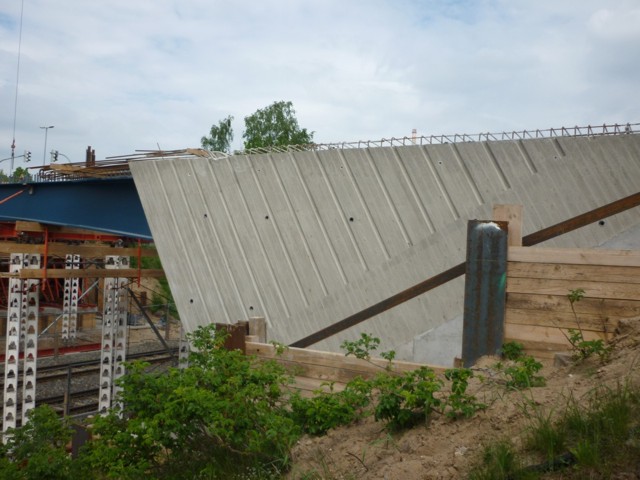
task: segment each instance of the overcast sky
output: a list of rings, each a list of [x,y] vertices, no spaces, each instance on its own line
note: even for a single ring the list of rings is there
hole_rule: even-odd
[[[151,0],[25,0],[15,130],[16,156],[30,149],[35,164],[42,164],[45,132],[40,126],[49,126],[47,150],[57,149],[73,161],[83,161],[87,145],[95,147],[98,158],[128,154],[141,149],[175,149],[197,146],[213,124],[227,115],[234,115],[235,149],[242,146],[243,117],[278,100],[292,100],[300,125],[315,133],[314,141],[322,143],[410,136],[414,127],[419,135],[492,132],[605,123],[640,122],[640,0],[591,1],[587,0]],[[0,158],[10,157],[13,137],[21,0],[4,0],[0,5]],[[0,165],[7,172],[9,162]]]

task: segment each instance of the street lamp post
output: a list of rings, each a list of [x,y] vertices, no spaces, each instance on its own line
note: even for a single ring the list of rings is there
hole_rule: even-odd
[[[45,130],[44,150],[43,155],[43,167],[45,166],[46,160],[47,140],[48,130],[54,128],[54,126],[42,126],[38,128],[40,128]]]

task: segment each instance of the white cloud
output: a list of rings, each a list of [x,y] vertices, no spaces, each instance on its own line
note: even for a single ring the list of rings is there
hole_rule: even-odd
[[[47,149],[57,149],[76,161],[82,161],[87,144],[96,148],[98,157],[128,154],[138,149],[195,147],[213,123],[230,114],[234,116],[235,147],[241,147],[244,117],[277,100],[292,100],[301,125],[316,132],[317,142],[348,141],[407,135],[416,127],[419,134],[468,133],[608,122],[640,121],[640,108],[634,100],[640,75],[639,59],[640,13],[637,1],[621,0],[605,7],[597,0],[540,1],[508,0],[359,0],[311,2],[284,0],[207,1],[203,0],[151,0],[98,2],[32,0],[25,3],[16,133],[17,153],[29,148],[38,162],[42,161],[44,135],[38,126],[55,125],[49,132]],[[0,157],[9,157],[12,138],[20,1],[0,5]]]

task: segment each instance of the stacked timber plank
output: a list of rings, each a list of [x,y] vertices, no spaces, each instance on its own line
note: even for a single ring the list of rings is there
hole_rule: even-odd
[[[566,336],[568,329],[582,329],[585,340],[599,339],[611,340],[620,319],[640,316],[640,252],[619,250],[535,248],[529,247],[511,247],[508,254],[507,297],[505,320],[505,340],[522,342],[529,352],[539,357],[550,357],[556,352],[569,349],[570,345]],[[584,298],[571,304],[567,294],[576,289],[584,289]]]
[[[327,391],[332,388],[336,391],[342,390],[347,382],[359,376],[366,379],[374,377],[378,373],[387,371],[398,372],[411,371],[427,365],[395,360],[390,364],[387,360],[380,358],[360,359],[338,353],[290,347],[285,347],[281,353],[273,344],[246,342],[246,353],[262,359],[274,360],[283,365],[287,370],[295,376],[295,382],[293,386],[304,394],[309,394],[314,391],[320,389]],[[444,367],[436,367],[428,366],[438,372],[444,371]]]

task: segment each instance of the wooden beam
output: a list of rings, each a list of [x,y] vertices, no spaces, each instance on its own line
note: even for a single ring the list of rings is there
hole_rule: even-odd
[[[290,347],[296,347],[303,348],[321,341],[349,328],[420,295],[430,290],[446,283],[464,274],[466,270],[466,263],[463,262],[400,292],[335,323],[328,326],[291,344]]]
[[[537,279],[513,278],[507,278],[507,293],[526,293],[544,295],[553,295],[566,296],[572,290],[580,288],[585,291],[585,297],[596,298],[640,301],[640,290],[636,284],[612,283],[607,283],[584,281],[545,279]]]
[[[77,254],[85,258],[96,258],[111,255],[137,257],[140,252],[140,257],[158,257],[157,249],[151,248],[141,248],[139,252],[137,247],[127,248],[111,247],[107,245],[70,245],[59,243],[49,243],[46,249],[48,256],[63,256],[67,254]],[[45,254],[45,244],[31,244],[11,242],[0,242],[0,254],[8,255],[14,253]]]
[[[570,344],[565,336],[566,332],[562,329],[554,327],[550,327],[530,325],[505,324],[505,338],[510,340],[546,343],[569,346]],[[601,339],[606,341],[606,334],[601,331],[599,332],[588,330],[583,331],[585,341]]]
[[[247,342],[246,345],[247,355],[255,355],[260,358],[264,358],[311,365],[320,365],[324,367],[330,367],[363,372],[382,372],[389,365],[388,361],[381,358],[372,358],[368,361],[338,353],[313,350],[301,348],[288,347],[279,355],[273,345]],[[445,367],[436,367],[417,363],[393,360],[391,371],[411,371],[423,366],[427,366],[439,372],[443,372]]]
[[[640,302],[635,301],[593,298],[585,297],[574,305],[576,312],[579,316],[583,315],[596,315],[602,318],[610,317],[613,318],[627,318],[640,316]],[[509,293],[507,296],[507,302],[508,308],[527,310],[538,312],[554,312],[560,314],[572,314],[571,306],[566,294],[560,296],[548,295],[535,295],[529,294]],[[532,312],[532,318],[536,317]]]
[[[15,230],[18,232],[44,232],[45,229],[51,233],[63,233],[85,235],[95,236],[100,237],[100,236],[109,237],[117,237],[118,235],[108,233],[85,229],[55,225],[44,224],[37,222],[19,220],[15,222]]]
[[[509,277],[571,280],[576,281],[594,281],[606,283],[629,283],[640,284],[640,267],[626,266],[590,265],[583,265],[552,263],[509,262],[507,272]]]
[[[585,213],[533,233],[523,237],[523,245],[528,246],[535,245],[593,223],[600,220],[636,207],[640,205],[640,192],[638,192]]]
[[[508,222],[508,246],[522,246],[523,205],[501,204],[497,204],[493,206],[492,219],[498,221],[504,221]]]
[[[510,247],[508,254],[508,262],[556,263],[569,264],[590,265],[629,266],[640,267],[640,251],[636,250],[626,250],[574,249],[548,248],[518,247]]]
[[[567,329],[571,328],[576,329],[581,328],[585,330],[613,332],[617,326],[622,317],[616,317],[588,314],[582,313],[578,314],[579,325],[572,313],[563,312],[541,311],[537,311],[507,308],[505,322],[509,324],[524,325],[531,325],[553,327]]]
[[[348,317],[311,334],[291,344],[292,347],[306,347],[332,336],[379,314],[460,276],[466,273],[466,263],[462,263],[447,270],[360,311]],[[625,211],[640,205],[640,192],[616,201],[528,235],[522,238],[522,245],[529,246],[537,244],[585,226],[602,219]]]
[[[128,278],[147,277],[158,278],[165,277],[164,270],[160,269],[85,269],[22,269],[16,273],[0,273],[0,278],[38,279],[51,278],[49,279],[64,278]]]
[[[554,359],[556,352],[567,352],[572,348],[567,343],[561,344],[557,344],[524,340],[520,339],[505,338],[506,342],[514,341],[523,344],[525,352],[537,359]]]

